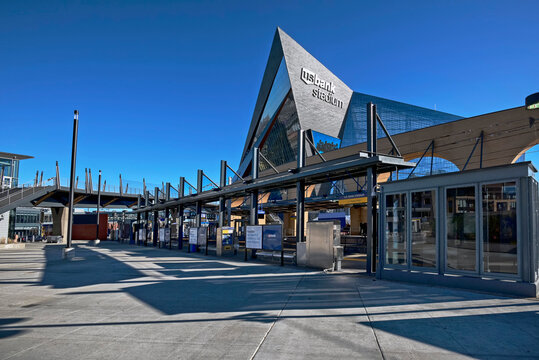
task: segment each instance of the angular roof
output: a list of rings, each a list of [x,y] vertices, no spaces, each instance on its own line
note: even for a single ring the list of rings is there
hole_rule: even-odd
[[[32,156],[25,155],[10,153],[4,152],[0,152],[0,158],[5,158],[19,160],[30,159],[35,158]]]
[[[310,129],[337,138],[342,128],[352,93],[352,90],[280,28],[277,28],[273,41],[252,118],[241,159],[243,163],[251,149],[255,135],[274,82],[275,77],[283,58],[287,71],[301,129]]]

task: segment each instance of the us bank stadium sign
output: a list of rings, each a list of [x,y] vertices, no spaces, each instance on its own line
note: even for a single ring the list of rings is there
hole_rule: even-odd
[[[332,105],[342,109],[344,104],[343,101],[338,99],[334,96],[335,92],[335,85],[331,82],[322,79],[315,73],[305,68],[301,68],[301,79],[305,84],[309,85],[313,85],[319,88],[312,89],[312,96]]]

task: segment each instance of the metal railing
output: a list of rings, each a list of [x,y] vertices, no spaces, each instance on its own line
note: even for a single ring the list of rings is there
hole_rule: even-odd
[[[19,190],[19,191],[0,199],[0,209],[22,199],[39,191],[43,189],[48,186],[31,186],[33,187],[29,187],[25,188],[23,187],[19,188],[15,188]]]

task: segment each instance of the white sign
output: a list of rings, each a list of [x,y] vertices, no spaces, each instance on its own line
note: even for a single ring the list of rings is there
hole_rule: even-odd
[[[344,102],[341,100],[334,97],[335,91],[335,86],[333,82],[329,82],[320,78],[317,74],[307,69],[302,68],[300,77],[303,82],[308,85],[314,85],[319,88],[312,90],[312,96],[317,98],[336,107],[343,108]]]
[[[189,244],[196,245],[197,243],[197,228],[193,227],[189,229]]]
[[[262,249],[262,226],[258,225],[254,225],[256,226],[247,226],[246,229],[246,247],[252,249]]]
[[[165,230],[166,229],[163,228],[159,229],[159,240],[160,242],[164,242],[165,240]]]
[[[326,81],[319,78],[317,74],[307,69],[303,68],[301,70],[301,78],[304,82],[305,84],[310,85],[315,85],[323,89],[328,91],[333,94],[335,93],[335,85],[331,82]]]
[[[203,246],[206,245],[207,239],[207,232],[208,228],[206,227],[202,227],[198,228],[198,244],[199,246]]]
[[[145,241],[146,239],[146,229],[139,229],[139,241]]]

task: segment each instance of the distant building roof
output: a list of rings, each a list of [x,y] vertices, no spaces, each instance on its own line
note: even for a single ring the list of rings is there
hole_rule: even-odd
[[[32,156],[25,155],[10,153],[4,152],[0,152],[0,158],[4,158],[20,160],[35,158]]]

